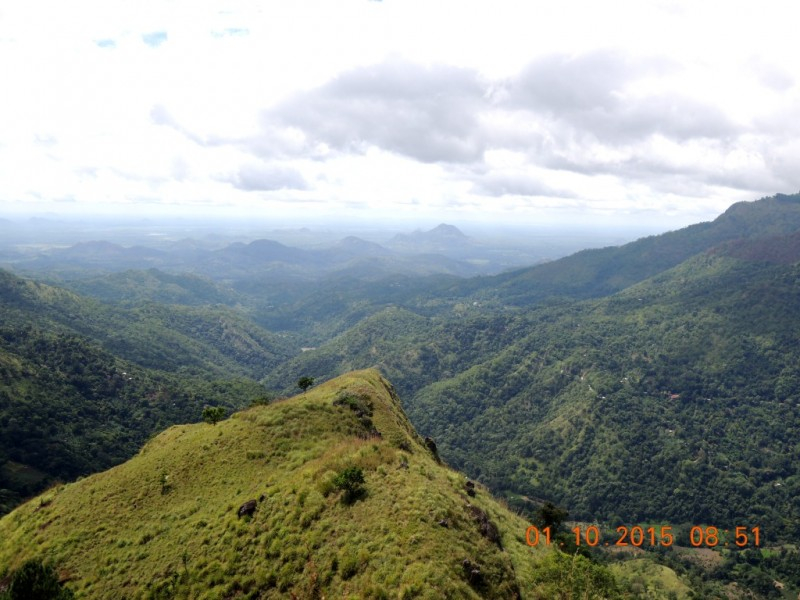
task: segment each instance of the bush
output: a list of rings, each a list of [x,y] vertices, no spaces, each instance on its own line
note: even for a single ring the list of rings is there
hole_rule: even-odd
[[[364,495],[366,491],[363,485],[365,482],[363,471],[360,467],[352,466],[345,469],[337,475],[333,482],[337,488],[344,491],[343,500],[346,504],[351,504]]]
[[[364,428],[369,430],[373,430],[373,424],[371,418],[373,414],[373,403],[369,396],[362,394],[355,394],[345,391],[341,391],[337,396],[333,402],[333,406],[339,406],[347,408],[355,414]]]
[[[39,559],[32,559],[27,561],[13,574],[8,591],[8,599],[13,600],[66,600],[74,597],[71,591],[62,587],[54,570],[51,566],[46,565]]]

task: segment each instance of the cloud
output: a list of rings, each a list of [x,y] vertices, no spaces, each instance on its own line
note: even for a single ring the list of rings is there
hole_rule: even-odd
[[[308,189],[308,184],[301,174],[294,168],[271,165],[251,165],[242,166],[237,174],[229,180],[236,188],[247,191],[274,191],[287,189],[304,190]]]
[[[699,137],[716,137],[734,135],[741,131],[717,106],[697,100],[686,94],[669,91],[647,91],[647,80],[655,78],[663,79],[678,71],[678,66],[663,58],[633,58],[613,50],[599,50],[579,56],[551,55],[534,61],[509,83],[502,104],[514,109],[539,114],[570,129],[568,136],[590,136],[611,144],[624,143],[658,134],[683,140]]]
[[[167,32],[163,31],[156,31],[142,34],[141,37],[144,43],[152,47],[157,47],[167,41],[168,37]]]
[[[156,104],[151,107],[149,115],[151,122],[156,125],[168,127],[176,131],[198,145],[208,145],[209,143],[180,123],[163,104]]]
[[[98,40],[94,40],[96,45],[101,48],[115,48],[116,44],[115,40],[111,39],[102,39]]]
[[[570,198],[574,196],[570,193],[556,189],[545,183],[539,178],[520,173],[508,173],[491,172],[475,178],[473,191],[479,195],[500,196],[510,195],[527,196],[540,196]]]
[[[564,55],[548,55],[532,62],[510,83],[507,103],[515,107],[546,111],[553,114],[562,115],[585,111],[612,111],[619,101],[616,94],[635,74],[644,70],[642,66],[614,50],[601,50],[575,57]]]
[[[310,147],[320,143],[344,152],[362,153],[373,146],[427,163],[438,162],[470,162],[479,159],[485,146],[478,126],[481,107],[485,105],[486,85],[480,81],[475,71],[447,66],[424,66],[402,61],[388,61],[380,64],[351,70],[315,90],[297,95],[264,115],[266,125],[293,128],[303,133]]]
[[[227,28],[223,30],[218,30],[212,31],[211,35],[216,38],[233,37],[241,37],[249,35],[250,30],[246,28],[239,28],[233,27],[231,28]]]
[[[789,91],[796,83],[795,79],[792,76],[786,69],[772,63],[756,57],[751,60],[750,68],[753,74],[761,84],[777,92],[782,93]]]

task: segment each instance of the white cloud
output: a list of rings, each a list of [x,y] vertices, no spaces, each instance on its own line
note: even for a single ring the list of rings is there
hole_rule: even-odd
[[[711,217],[734,201],[800,189],[798,131],[800,120],[800,64],[794,58],[796,10],[786,2],[617,2],[612,5],[584,0],[545,3],[504,0],[471,3],[423,0],[259,2],[79,0],[73,3],[14,0],[0,7],[0,72],[5,86],[0,111],[0,201],[48,209],[67,198],[76,209],[163,205],[291,212],[299,203],[333,215],[358,210],[383,215],[412,210],[433,215],[463,214],[505,220],[584,211],[608,214],[686,214],[686,221]]]

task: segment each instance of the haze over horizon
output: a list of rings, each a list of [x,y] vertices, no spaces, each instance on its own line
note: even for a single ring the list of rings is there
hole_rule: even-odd
[[[640,228],[663,231],[714,218],[735,202],[799,190],[800,67],[793,48],[798,9],[786,2],[618,2],[613,9],[585,0],[548,4],[507,1],[471,4],[406,0],[278,3],[85,1],[69,4],[35,1],[6,3],[0,10],[0,65],[5,87],[0,129],[0,216],[39,214],[249,219],[301,224],[304,220],[433,225],[437,223]]]

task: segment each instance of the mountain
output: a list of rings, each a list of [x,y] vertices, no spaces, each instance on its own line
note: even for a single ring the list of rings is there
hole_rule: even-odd
[[[800,429],[800,353],[796,347],[800,265],[746,261],[717,253],[700,255],[663,274],[606,299],[553,309],[540,309],[525,317],[524,335],[481,363],[423,388],[409,398],[407,409],[416,426],[439,440],[443,455],[457,466],[489,483],[493,489],[525,496],[551,498],[568,508],[573,516],[621,522],[662,518],[674,522],[707,522],[732,527],[738,519],[768,523],[776,540],[800,536],[800,509],[793,500],[800,491],[800,467],[793,458]]]
[[[780,194],[753,202],[741,202],[734,205],[712,222],[696,224],[679,230],[645,238],[621,246],[585,250],[564,258],[521,270],[465,282],[461,292],[465,294],[478,292],[483,298],[518,306],[528,306],[553,299],[583,299],[607,296],[673,267],[697,254],[729,241],[790,234],[800,229],[800,194],[788,195]]]
[[[390,244],[426,243],[461,242],[468,240],[469,238],[455,226],[443,223],[428,231],[416,231],[410,234],[398,234],[391,240]]]
[[[800,467],[796,460],[800,430],[800,354],[798,347],[800,303],[800,197],[777,197],[733,207],[714,222],[603,251],[587,251],[559,262],[567,273],[559,301],[540,302],[541,290],[533,288],[516,297],[520,307],[501,303],[511,288],[492,289],[488,282],[542,279],[540,267],[508,276],[471,281],[471,296],[450,298],[451,313],[422,314],[411,305],[388,308],[365,319],[328,342],[281,365],[272,375],[289,381],[300,372],[324,378],[356,367],[379,366],[396,384],[406,400],[405,409],[418,430],[437,439],[442,456],[454,466],[483,481],[521,511],[530,510],[530,499],[552,499],[578,520],[628,524],[663,520],[677,524],[711,524],[730,531],[743,522],[769,525],[768,543],[776,548],[800,537]],[[588,287],[573,286],[579,266]],[[785,584],[800,589],[797,572]],[[583,294],[603,297],[577,301]]]
[[[51,257],[43,256],[38,259],[40,267],[47,268],[57,265],[69,264],[74,267],[79,267],[85,269],[102,268],[112,262],[120,269],[141,267],[145,265],[159,266],[167,262],[168,256],[162,251],[140,246],[126,247],[105,241],[94,241],[90,242],[82,242],[60,251],[57,257]]]
[[[196,306],[220,304],[233,306],[243,299],[231,289],[215,283],[208,279],[189,274],[173,274],[152,268],[145,270],[130,270],[89,278],[83,278],[63,283],[73,290],[84,296],[88,296],[106,302],[134,305],[150,302]]]
[[[768,598],[777,582],[796,596],[800,589],[800,569],[794,541],[800,538],[800,465],[796,460],[800,435],[800,326],[800,227],[797,197],[778,197],[736,206],[713,222],[614,249],[587,252],[559,261],[573,276],[580,271],[590,287],[565,286],[562,294],[541,294],[536,288],[496,289],[490,283],[513,281],[521,275],[470,280],[468,296],[459,282],[426,302],[441,302],[436,312],[423,312],[424,296],[403,299],[363,319],[319,347],[283,363],[265,380],[272,388],[306,373],[325,379],[350,369],[377,366],[397,385],[412,423],[424,434],[435,438],[444,459],[504,496],[514,508],[529,514],[546,498],[564,507],[574,519],[613,525],[664,522],[681,525],[681,545],[690,546],[689,528],[702,524],[733,532],[743,522],[764,528],[767,564],[749,549],[739,553],[723,552],[712,577]],[[616,272],[625,280],[644,279],[613,293]],[[664,258],[659,267],[640,260],[640,254]],[[536,267],[521,274],[529,277],[542,271]],[[720,589],[708,588],[709,598]]]
[[[415,242],[407,252],[397,252],[350,235],[330,247],[307,249],[290,247],[272,240],[260,239],[248,243],[236,242],[215,250],[209,250],[201,244],[182,242],[157,250],[140,246],[126,247],[110,242],[83,242],[67,248],[53,248],[28,256],[13,249],[3,250],[0,259],[23,273],[43,273],[55,280],[83,289],[83,280],[89,278],[96,281],[104,274],[146,269],[184,276],[190,274],[211,280],[225,287],[248,289],[255,285],[264,288],[300,282],[312,283],[327,278],[375,280],[398,274],[421,276],[433,274],[447,274],[466,276],[496,270],[490,257],[471,262],[452,255],[447,244],[432,246]],[[444,243],[447,237],[434,237]]]
[[[561,503],[577,518],[632,521],[665,518],[677,523],[700,520],[733,526],[738,518],[768,523],[776,538],[800,537],[800,511],[791,499],[800,493],[800,466],[793,459],[800,430],[800,352],[796,344],[800,306],[800,264],[788,249],[796,234],[726,244],[696,255],[676,267],[607,298],[495,314],[466,304],[461,319],[428,318],[398,306],[369,317],[330,341],[281,365],[272,375],[290,381],[300,372],[325,378],[349,369],[377,365],[394,380],[406,399],[406,409],[413,423],[424,433],[436,437],[446,460],[512,497],[546,497]]]
[[[223,306],[182,306],[147,302],[130,307],[101,303],[61,288],[18,277],[0,269],[0,307],[4,311],[7,324],[54,330],[88,338],[108,351],[144,367],[166,370],[188,369],[217,376],[233,373],[249,377],[261,377],[266,370],[296,353],[299,349],[285,337],[264,330],[247,319],[237,310]],[[186,277],[173,279],[188,285],[190,281],[202,288],[202,282]]]
[[[303,375],[326,380],[360,368],[377,367],[396,384],[410,419],[422,434],[435,438],[441,458],[503,497],[513,509],[533,519],[546,500],[555,502],[583,527],[674,526],[677,547],[646,552],[687,580],[697,597],[761,598],[798,596],[800,577],[796,540],[800,538],[800,466],[797,462],[800,427],[800,351],[797,346],[800,286],[800,195],[778,196],[733,206],[716,220],[617,247],[586,251],[548,264],[491,277],[325,277],[309,283],[294,278],[279,286],[254,276],[237,281],[227,306],[173,306],[147,301],[169,291],[189,299],[231,290],[222,284],[208,289],[192,279],[171,282],[159,275],[129,281],[154,286],[131,306],[93,302],[60,289],[0,274],[3,324],[11,327],[0,362],[12,383],[0,405],[26,398],[14,420],[0,414],[3,442],[23,425],[34,430],[27,447],[23,433],[0,454],[0,477],[21,484],[37,474],[8,453],[18,446],[69,463],[60,445],[81,444],[84,458],[116,435],[92,430],[103,420],[82,421],[87,408],[95,416],[114,403],[111,393],[92,406],[86,392],[115,382],[109,360],[129,373],[134,366],[150,378],[170,376],[170,394],[151,401],[153,387],[122,398],[122,406],[139,399],[134,412],[165,424],[189,412],[205,383],[229,409],[237,403],[230,382],[212,382],[234,372],[244,388],[257,379],[286,394]],[[620,580],[637,587],[645,572],[672,586],[670,572],[624,560]],[[740,527],[761,532],[761,545],[735,549],[730,533]],[[691,530],[722,531],[719,547],[692,549]],[[68,431],[48,432],[60,413],[68,417]],[[251,489],[225,473],[231,489]],[[162,397],[179,407],[165,416]],[[41,382],[41,389],[26,399],[27,386]],[[111,413],[109,423],[130,423]],[[233,534],[215,530],[211,540]],[[244,566],[229,567],[223,566],[231,576]],[[298,531],[291,543],[306,539]]]
[[[475,245],[473,241],[456,227],[448,224],[441,224],[428,231],[416,231],[409,234],[398,233],[387,243],[388,247],[396,251],[406,253],[438,253],[451,258],[463,258],[466,253],[475,252]]]
[[[71,479],[125,461],[146,438],[172,423],[199,420],[204,404],[238,408],[266,393],[256,381],[270,368],[298,351],[288,340],[266,332],[230,309],[149,304],[129,309],[101,304],[68,291],[21,278],[0,270],[0,432],[0,513],[5,512],[26,496],[38,492],[55,479]]]
[[[335,244],[330,250],[344,257],[357,257],[370,256],[375,257],[392,255],[391,251],[376,243],[364,240],[355,236],[348,236]]]
[[[441,465],[432,444],[418,436],[405,417],[391,385],[373,370],[339,377],[292,399],[249,409],[217,424],[175,425],[147,443],[135,458],[111,470],[53,488],[0,520],[0,566],[13,571],[27,559],[38,558],[53,565],[75,597],[230,598],[314,598],[337,597],[378,598],[613,598],[621,596],[610,571],[582,557],[563,554],[552,545],[527,546],[526,533],[529,524],[494,500],[484,487]]]

